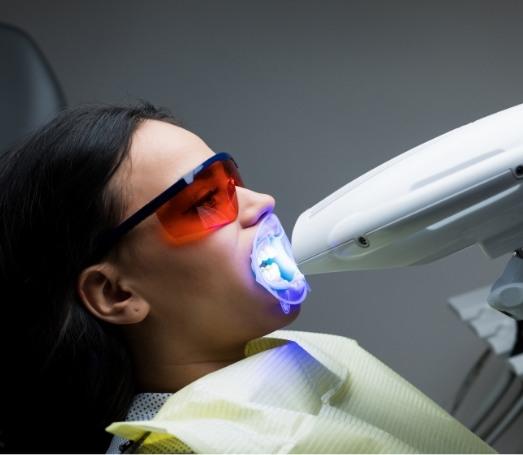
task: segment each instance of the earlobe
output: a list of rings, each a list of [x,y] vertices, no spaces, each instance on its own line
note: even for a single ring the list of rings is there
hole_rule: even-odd
[[[138,295],[131,290],[123,288],[118,278],[118,274],[112,265],[105,264],[98,264],[86,268],[80,273],[77,284],[78,295],[87,309],[94,315],[100,319],[115,324],[132,324],[140,322],[145,319],[149,312],[149,304]]]

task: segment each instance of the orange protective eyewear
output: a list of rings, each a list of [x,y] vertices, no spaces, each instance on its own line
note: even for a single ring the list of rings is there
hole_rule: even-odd
[[[157,217],[174,245],[181,245],[196,240],[235,220],[238,214],[238,203],[236,191],[236,186],[245,186],[239,174],[237,165],[233,158],[227,153],[218,153],[207,160],[188,173],[107,234],[103,241],[105,251],[109,248],[120,238],[142,221],[154,213]]]

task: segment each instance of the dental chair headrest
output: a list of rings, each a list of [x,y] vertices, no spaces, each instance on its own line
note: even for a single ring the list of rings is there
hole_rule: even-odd
[[[0,23],[0,60],[1,64],[0,81],[0,153],[4,152],[8,147],[16,143],[33,130],[42,125],[55,116],[66,104],[64,95],[56,78],[44,55],[33,40],[28,34],[17,28],[7,24]]]

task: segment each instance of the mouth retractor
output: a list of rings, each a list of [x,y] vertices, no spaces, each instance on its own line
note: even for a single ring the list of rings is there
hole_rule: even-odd
[[[290,305],[300,304],[306,297],[310,288],[303,275],[299,270],[293,256],[290,243],[280,222],[276,215],[272,213],[263,218],[256,233],[251,254],[251,267],[257,282],[280,301],[281,308],[287,315],[290,311]]]

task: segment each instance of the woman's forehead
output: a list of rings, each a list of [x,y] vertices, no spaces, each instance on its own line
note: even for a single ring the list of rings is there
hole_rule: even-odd
[[[147,120],[140,125],[133,136],[129,153],[129,165],[126,173],[127,185],[131,193],[131,204],[139,208],[163,191],[177,180],[213,155],[214,153],[203,140],[193,133],[178,126],[165,122],[153,120]]]
[[[168,173],[170,180],[179,178],[214,154],[204,141],[193,133],[181,127],[160,121],[148,120],[139,127],[133,136],[130,152],[132,166],[140,164],[143,169],[150,172]]]

